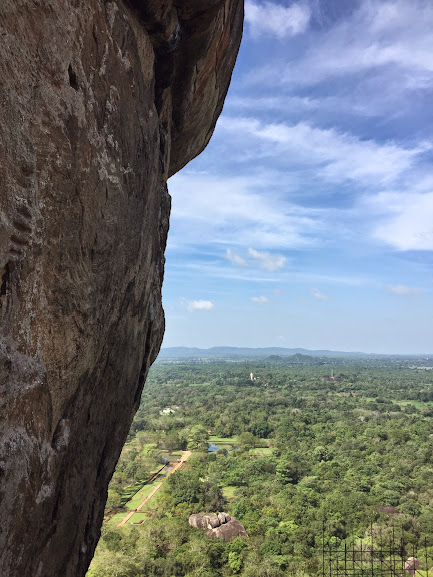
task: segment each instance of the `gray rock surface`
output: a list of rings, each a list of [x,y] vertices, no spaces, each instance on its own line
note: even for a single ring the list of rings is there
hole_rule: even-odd
[[[138,403],[148,369],[158,353],[164,330],[161,290],[170,205],[166,178],[181,168],[207,145],[224,100],[242,34],[243,0],[2,0],[0,4],[0,545],[0,576],[7,577],[79,577],[85,574],[100,533],[107,487]]]
[[[217,513],[202,513],[194,514],[189,517],[189,523],[192,527],[204,530],[209,536],[222,539],[227,542],[231,541],[237,537],[248,536],[244,526],[237,520],[224,512]]]

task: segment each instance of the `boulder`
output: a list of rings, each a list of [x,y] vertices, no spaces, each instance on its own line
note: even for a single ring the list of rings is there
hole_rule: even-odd
[[[221,512],[217,513],[204,513],[194,514],[189,517],[189,524],[193,527],[204,530],[209,536],[222,539],[227,542],[231,541],[237,537],[248,536],[246,531],[242,524],[225,512]]]

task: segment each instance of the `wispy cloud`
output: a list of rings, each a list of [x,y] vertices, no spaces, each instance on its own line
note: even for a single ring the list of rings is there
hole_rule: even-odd
[[[167,258],[164,300],[168,311],[178,315],[175,325],[168,315],[167,334],[174,334],[178,344],[196,344],[197,334],[212,347],[229,338],[232,344],[256,346],[277,342],[277,335],[285,335],[288,346],[398,352],[418,352],[428,349],[432,339],[432,324],[426,311],[432,309],[433,193],[433,110],[430,105],[433,88],[433,3],[426,0],[360,0],[353,2],[310,0],[246,0],[246,21],[243,50],[236,67],[226,105],[207,150],[168,182],[173,203]],[[260,331],[249,331],[251,309],[261,316]],[[275,296],[271,289],[281,287],[284,296]],[[301,7],[301,18],[295,19],[294,6]],[[190,296],[180,306],[179,295]],[[203,325],[205,315],[213,320]],[[338,329],[329,333],[330,323]]]
[[[281,5],[273,2],[267,1],[260,3],[253,0],[246,0],[245,7],[245,20],[249,27],[251,34],[255,39],[262,35],[269,34],[281,39],[287,36],[293,36],[301,33],[305,31],[309,23],[310,17],[310,10],[307,4],[303,3],[294,3],[287,7]]]
[[[251,85],[256,89],[248,92],[263,91],[263,87],[273,86],[273,93],[278,95],[278,87],[288,93],[289,100],[297,96],[304,97],[306,87],[320,101],[319,94],[323,96],[322,117],[327,118],[327,111],[331,110],[363,116],[384,115],[390,117],[403,116],[407,113],[416,114],[417,104],[423,107],[425,102],[413,102],[424,94],[427,99],[433,87],[433,66],[431,56],[433,45],[431,30],[433,26],[433,5],[425,0],[370,0],[357,3],[348,3],[353,9],[339,10],[343,15],[330,23],[325,14],[322,22],[320,11],[326,12],[326,2],[310,2],[314,8],[312,17],[319,25],[316,30],[312,25],[303,37],[304,41],[301,48],[295,38],[287,48],[288,53],[295,52],[296,56],[288,58],[281,53],[250,70],[242,83]],[[350,97],[348,97],[348,83],[350,83]]]
[[[217,173],[198,174],[185,171],[174,176],[169,183],[173,199],[173,203],[170,233],[170,247],[173,249],[190,245],[203,245],[204,240],[210,245],[222,244],[226,246],[247,248],[251,246],[268,249],[305,246],[315,242],[315,235],[323,226],[323,210],[306,208],[292,202],[269,189],[269,181],[266,174],[258,175],[254,174],[243,177],[223,177]],[[235,248],[230,248],[233,254]]]
[[[268,298],[267,297],[262,295],[262,296],[255,297],[251,297],[251,301],[258,304],[264,304],[270,302]]]
[[[255,150],[256,157],[284,155],[292,165],[315,166],[319,175],[331,182],[353,181],[365,184],[373,182],[376,186],[380,183],[384,184],[394,180],[414,165],[419,156],[431,148],[431,144],[424,142],[413,148],[405,148],[392,142],[380,144],[373,140],[362,140],[356,136],[333,129],[324,129],[302,122],[292,125],[284,123],[264,123],[255,118],[245,117],[223,117],[220,121],[221,127],[234,136],[241,135],[244,148]],[[259,142],[263,143],[260,149],[256,147]]]
[[[411,296],[420,294],[422,292],[419,288],[411,287],[403,285],[388,285],[386,288],[387,291],[393,294],[395,294],[401,296]]]
[[[177,267],[178,274],[183,275],[186,269],[190,270],[192,274],[200,274],[201,277],[206,276],[214,278],[229,280],[236,280],[244,281],[248,283],[270,283],[272,284],[278,282],[278,278],[274,274],[259,273],[255,267],[249,267],[241,268],[242,272],[238,269],[234,269],[212,263],[187,263],[189,264],[182,263],[179,267],[173,265],[172,268],[173,272]]]
[[[321,292],[316,288],[313,288],[311,292],[312,296],[318,300],[323,301],[328,301],[329,299],[329,297]]]
[[[350,101],[336,95],[331,95],[316,97],[293,94],[285,94],[277,96],[239,96],[229,94],[225,104],[225,111],[233,110],[240,111],[244,113],[254,111],[260,113],[284,114],[286,117],[289,113],[292,118],[301,116],[307,118],[328,116],[333,113],[341,114],[342,112],[349,113],[355,113],[366,117],[375,116],[383,112],[384,106],[379,102],[372,103],[373,94],[369,99],[362,98],[356,93]],[[387,88],[392,91],[392,86]]]
[[[205,300],[194,300],[190,301],[183,297],[180,300],[181,304],[185,307],[188,312],[201,311],[208,311],[213,309],[214,305],[211,301]]]
[[[242,272],[228,267],[223,264],[219,264],[213,259],[211,262],[189,263],[180,262],[171,264],[170,270],[172,274],[176,270],[178,274],[184,275],[186,268],[192,274],[199,274],[206,277],[229,280],[236,280],[244,281],[248,283],[271,283],[271,284],[283,282],[291,286],[300,284],[308,286],[315,284],[348,287],[377,287],[377,278],[366,276],[334,275],[315,273],[306,271],[302,265],[296,267],[296,262],[289,268],[281,269],[277,275],[269,273],[258,274],[257,268],[252,266],[246,267],[241,269]],[[273,291],[274,294],[280,294],[282,289],[278,288]],[[190,275],[188,271],[186,275],[188,279]]]
[[[405,251],[410,250],[433,250],[433,192],[421,193],[411,191],[402,193],[381,193],[366,199],[371,208],[371,213],[379,213],[379,221],[375,226],[373,233],[374,237],[399,250]]]
[[[226,257],[231,263],[242,267],[247,266],[247,264],[246,260],[236,253],[235,252],[228,248],[226,251]]]
[[[323,99],[314,99],[310,97],[300,96],[290,96],[285,95],[261,97],[243,96],[233,96],[229,94],[225,103],[225,109],[232,108],[244,110],[269,111],[288,111],[286,110],[310,111],[323,106]]]
[[[249,247],[248,251],[249,255],[253,258],[258,262],[260,268],[267,270],[272,272],[283,268],[287,261],[287,258],[282,255],[273,255],[268,252],[264,251],[259,251]]]
[[[295,273],[296,280],[309,283],[316,282],[354,287],[366,285],[376,285],[375,281],[368,277],[352,276],[346,276],[330,275],[315,273],[302,272],[298,273]]]
[[[416,85],[424,84],[433,71],[431,56],[433,45],[431,30],[433,23],[433,6],[421,0],[410,2],[403,0],[395,1],[371,0],[367,2],[361,2],[360,7],[336,25],[315,36],[309,48],[299,58],[293,59],[282,69],[279,61],[279,71],[271,66],[263,69],[256,79],[267,77],[275,81],[297,85],[312,85],[337,77],[345,77],[363,72],[379,69],[383,70],[384,66],[394,67],[406,70],[409,74],[401,78],[403,85],[407,85],[409,80]]]

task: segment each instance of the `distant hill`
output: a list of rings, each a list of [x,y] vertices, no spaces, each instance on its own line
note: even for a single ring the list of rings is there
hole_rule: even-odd
[[[230,347],[223,346],[206,349],[183,347],[172,347],[162,348],[158,358],[162,359],[175,358],[179,359],[196,358],[220,359],[225,358],[274,357],[270,360],[276,360],[275,357],[283,358],[287,361],[287,357],[292,357],[292,362],[306,363],[313,357],[346,357],[350,358],[374,356],[381,356],[359,352],[348,352],[325,350],[309,350],[301,348],[284,348],[280,347],[254,348]]]
[[[276,364],[285,365],[295,364],[300,365],[320,365],[325,364],[330,357],[326,357],[326,362],[322,356],[318,356],[306,355],[300,353],[296,353],[295,355],[282,356],[278,355],[272,355],[268,356],[265,360]]]

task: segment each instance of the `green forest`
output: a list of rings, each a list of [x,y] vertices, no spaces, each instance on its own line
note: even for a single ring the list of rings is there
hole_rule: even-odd
[[[287,358],[274,356],[264,359],[200,361],[160,361],[152,367],[126,444],[109,487],[106,514],[101,539],[87,577],[218,577],[223,576],[264,577],[321,575],[323,543],[329,546],[390,538],[391,532],[403,539],[408,551],[415,547],[420,557],[433,566],[433,418],[433,373],[430,360],[397,358],[323,359],[296,354]],[[249,535],[227,543],[187,524],[191,513],[225,511],[241,522]],[[170,468],[166,461],[191,451],[181,468],[162,477]],[[134,518],[118,527],[130,510]],[[139,511],[135,508],[139,500],[146,499]]]

